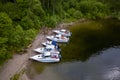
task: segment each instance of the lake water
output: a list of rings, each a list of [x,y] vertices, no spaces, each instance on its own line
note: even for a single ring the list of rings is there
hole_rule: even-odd
[[[31,79],[32,80],[120,80],[120,37],[120,21],[116,20],[111,20],[107,19],[109,20],[90,21],[84,22],[80,24],[76,24],[75,26],[70,27],[70,31],[72,32],[72,35],[68,44],[65,44],[61,45],[62,53],[62,58],[61,62],[57,63],[41,63],[34,61],[32,61],[29,65],[28,70],[27,72]]]

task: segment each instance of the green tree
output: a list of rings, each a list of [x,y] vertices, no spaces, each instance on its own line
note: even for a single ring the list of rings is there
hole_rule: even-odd
[[[21,26],[19,25],[15,26],[15,27],[12,31],[12,33],[9,39],[9,46],[10,44],[13,48],[17,49],[15,48],[20,48],[22,43],[23,43],[21,39],[25,36],[23,36],[24,34],[24,32]]]
[[[31,2],[30,6],[31,4],[30,8],[33,13],[37,16],[41,17],[42,18],[43,17],[44,19],[45,13],[43,9],[40,1],[38,0],[31,0]]]
[[[44,24],[49,27],[55,27],[58,21],[59,16],[58,18],[56,15],[52,16],[50,16],[48,15],[45,19]]]
[[[1,35],[0,36],[3,37],[9,37],[10,32],[9,34],[9,32],[12,28],[12,21],[10,17],[5,13],[4,12],[0,12],[0,33]]]
[[[0,38],[0,57],[1,61],[6,59],[10,57],[12,55],[7,53],[9,52],[7,51],[8,47],[9,38],[12,33],[10,33],[12,29],[12,21],[9,16],[5,13],[4,12],[0,12],[0,35],[1,33]]]
[[[95,0],[90,1],[92,0],[85,0],[83,1],[82,1],[79,3],[80,7],[79,9],[84,15],[85,16],[89,18],[95,18],[100,17],[100,18],[104,17],[107,13],[107,9],[106,5],[102,3]]]
[[[26,30],[27,30],[33,27],[34,27],[34,23],[33,22],[29,16],[26,16],[22,18],[21,21],[21,25],[25,31]]]

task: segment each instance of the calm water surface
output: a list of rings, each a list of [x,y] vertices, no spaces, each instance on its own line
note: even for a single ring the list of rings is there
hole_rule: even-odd
[[[34,61],[32,61],[28,68],[28,74],[32,80],[120,80],[120,46],[119,48],[120,42],[120,35],[119,37],[120,31],[120,22],[116,20],[104,20],[100,21],[93,21],[85,22],[81,24],[78,25],[78,24],[70,28],[71,32],[72,32],[72,36],[69,43],[61,46],[62,50],[62,61],[59,63],[41,63]]]

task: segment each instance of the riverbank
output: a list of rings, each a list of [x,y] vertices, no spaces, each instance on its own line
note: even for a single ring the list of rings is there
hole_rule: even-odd
[[[30,80],[25,71],[26,71],[27,67],[27,64],[29,64],[29,57],[34,55],[37,53],[33,52],[34,47],[35,48],[36,48],[40,47],[42,42],[46,41],[46,37],[47,35],[51,35],[52,34],[52,30],[54,29],[58,29],[67,28],[75,24],[86,21],[85,19],[81,19],[81,20],[75,22],[67,23],[62,23],[57,25],[59,26],[56,26],[56,27],[52,29],[53,28],[48,28],[44,27],[41,29],[39,33],[36,37],[32,43],[32,44],[29,45],[27,49],[27,52],[23,52],[23,54],[15,54],[12,59],[8,60],[3,66],[2,68],[1,66],[0,73],[0,80],[10,80],[10,77],[11,78],[13,78],[16,74],[20,74],[19,76],[18,75],[19,80]],[[22,71],[23,71],[22,74],[19,73],[21,73],[21,71]],[[15,79],[11,79],[11,80],[13,80]]]

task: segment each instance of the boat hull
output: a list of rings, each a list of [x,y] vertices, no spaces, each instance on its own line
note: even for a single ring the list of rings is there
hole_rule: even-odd
[[[54,33],[66,36],[70,37],[71,36],[71,32],[67,31],[67,33],[65,32],[66,30],[61,31],[63,30],[53,30]]]
[[[56,50],[58,49],[49,49],[49,50],[44,48],[43,46],[42,48],[38,48],[34,49],[33,50],[38,53],[47,53],[48,52],[53,53],[60,54],[61,49]]]
[[[29,58],[31,59],[39,62],[44,62],[48,63],[53,62],[59,62],[60,60],[60,58],[51,58],[50,56],[48,57],[42,57],[42,54],[38,54],[40,55],[36,55]]]
[[[47,39],[58,42],[59,43],[68,43],[69,40],[70,39],[65,37],[64,39],[60,38],[56,38],[51,36],[47,36]]]

